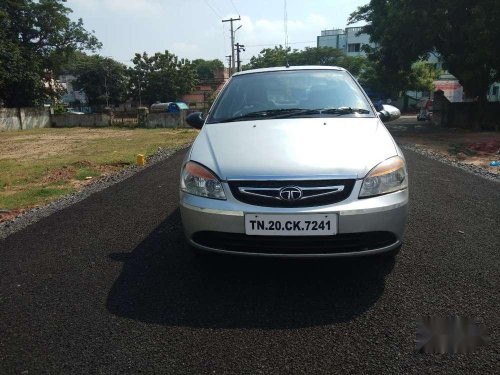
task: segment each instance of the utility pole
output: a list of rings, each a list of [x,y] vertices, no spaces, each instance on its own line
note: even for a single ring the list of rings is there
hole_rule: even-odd
[[[139,77],[138,85],[139,91],[139,107],[142,107],[142,103],[141,90],[141,77]]]
[[[109,74],[109,66],[106,66],[105,64],[104,68],[105,72],[104,81],[105,94],[106,102],[106,107],[109,108],[109,91],[107,83],[107,79]]]
[[[240,51],[245,51],[245,46],[238,43],[236,43],[237,59],[237,70],[238,72],[241,71],[241,66]]]
[[[230,22],[231,42],[231,56],[232,56],[230,68],[231,76],[234,72],[235,59],[234,42],[234,31],[233,22],[236,21],[240,21],[242,17],[237,17],[239,18],[232,18],[224,20],[222,20],[223,24],[225,22]]]
[[[105,78],[104,84],[105,90],[106,106],[108,109],[109,107],[109,92],[107,84],[107,73],[104,78]]]
[[[232,57],[233,56],[229,55],[225,57],[229,60],[228,61],[229,70],[231,70],[232,64]]]

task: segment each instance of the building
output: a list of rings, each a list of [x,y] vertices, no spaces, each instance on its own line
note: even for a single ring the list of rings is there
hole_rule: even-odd
[[[347,56],[365,56],[365,52],[363,50],[363,45],[368,45],[372,47],[375,45],[370,42],[370,38],[368,34],[364,33],[358,34],[362,28],[360,27],[348,27],[344,29],[339,29],[325,30],[321,31],[321,35],[317,37],[317,47],[330,47],[342,50]]]
[[[75,90],[73,86],[73,82],[78,78],[72,75],[67,74],[59,76],[57,82],[64,91],[63,96],[62,94],[61,100],[66,106],[70,106],[74,105],[78,102],[78,105],[83,105],[87,103],[87,99],[84,90]]]
[[[195,87],[193,91],[185,95],[181,98],[183,102],[187,103],[191,110],[208,111],[214,99],[229,78],[229,70],[226,68],[215,71],[213,79],[205,80],[200,80],[199,84]]]

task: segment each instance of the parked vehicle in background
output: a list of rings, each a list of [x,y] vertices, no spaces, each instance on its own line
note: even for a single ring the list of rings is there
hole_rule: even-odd
[[[390,121],[401,116],[397,108],[385,104],[379,113],[352,75],[343,68],[311,66],[251,70],[234,74],[217,99],[206,118],[198,111],[185,118],[191,126],[202,129],[182,164],[180,187],[180,205],[185,234],[190,245],[198,250],[228,254],[286,257],[344,257],[384,253],[395,254],[402,244],[407,213],[408,193],[408,180],[404,156],[381,121]]]
[[[179,112],[183,110],[188,110],[189,108],[187,104],[182,102],[167,102],[165,103],[156,103],[151,105],[150,110],[152,112],[162,112],[175,113]]]
[[[81,115],[85,114],[84,112],[78,111],[73,108],[67,108],[66,111],[66,113],[72,114],[76,114]]]
[[[420,109],[418,114],[417,115],[417,120],[420,121],[431,121],[432,117],[433,107],[433,100],[427,99],[422,99],[424,100],[420,100],[418,105]]]

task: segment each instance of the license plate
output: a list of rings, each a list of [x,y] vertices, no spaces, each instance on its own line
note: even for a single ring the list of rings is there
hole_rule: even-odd
[[[279,214],[275,215],[269,214],[247,214],[245,217],[245,234],[250,235],[295,236],[310,236],[333,235],[337,234],[337,214]]]

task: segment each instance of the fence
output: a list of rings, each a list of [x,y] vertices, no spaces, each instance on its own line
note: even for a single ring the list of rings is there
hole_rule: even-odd
[[[57,128],[68,127],[105,127],[110,126],[111,122],[111,116],[104,114],[77,114],[66,113],[62,114],[56,114],[52,116],[52,125]]]
[[[150,113],[146,115],[145,120],[145,126],[148,128],[161,128],[184,127],[188,127],[185,121],[186,113],[185,111],[177,113]]]
[[[185,120],[186,116],[186,112],[174,113],[163,113],[131,112],[108,114],[75,114],[67,113],[51,115],[49,109],[25,108],[7,108],[5,109],[0,109],[0,131],[21,130],[49,127],[53,126],[58,128],[75,127],[106,127],[110,126],[129,127],[164,128],[187,127]]]
[[[21,130],[25,130],[37,128],[51,127],[51,121],[49,109],[45,108],[2,108],[0,111],[0,131]]]
[[[133,112],[114,112],[112,117],[111,120],[111,125],[113,126],[124,127],[137,127],[139,122],[138,115],[137,111]]]

